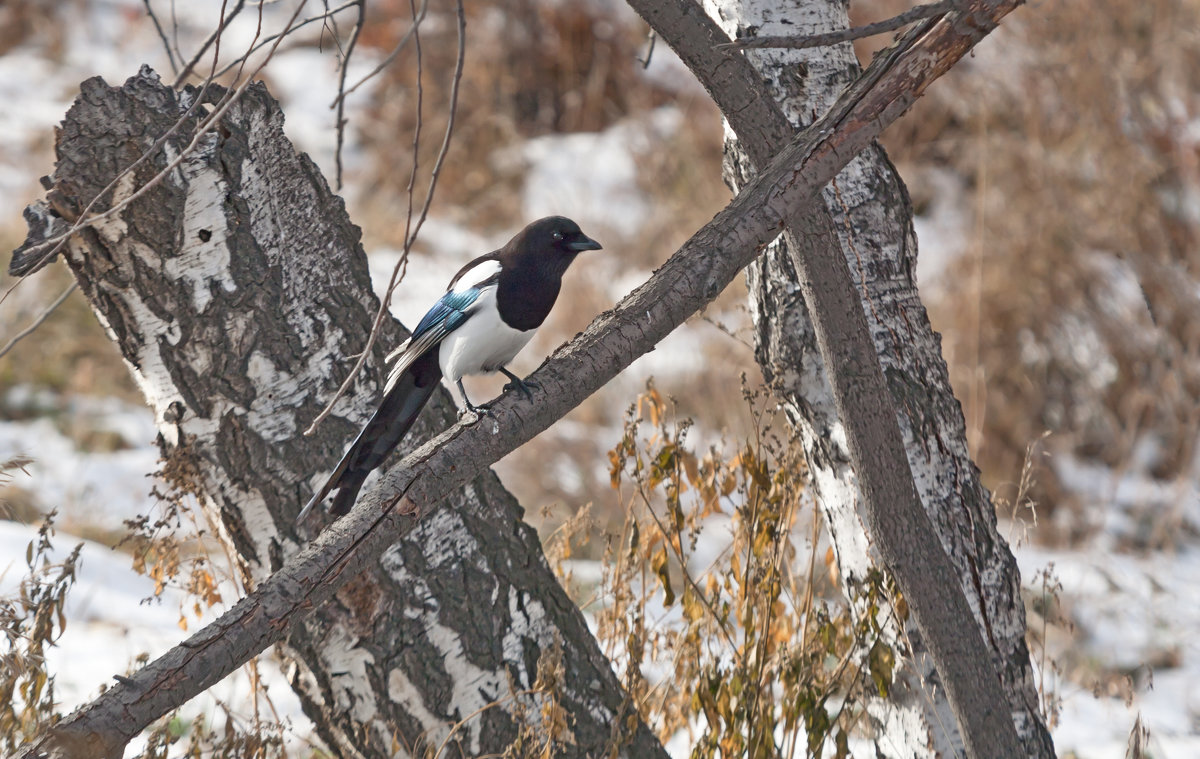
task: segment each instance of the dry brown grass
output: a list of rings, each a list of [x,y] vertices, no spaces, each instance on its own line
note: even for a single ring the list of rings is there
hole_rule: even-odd
[[[1200,23],[1200,3],[1163,0],[1109,2],[1101,13],[1092,3],[1070,0],[1027,7],[1013,16],[978,53],[940,82],[886,138],[887,147],[902,165],[943,166],[968,179],[964,207],[972,217],[970,240],[951,272],[946,297],[928,304],[936,326],[945,332],[945,352],[967,417],[974,452],[993,488],[1017,479],[1026,447],[1049,429],[1049,448],[1106,464],[1118,472],[1135,466],[1162,480],[1191,476],[1200,411],[1200,303],[1197,299],[1200,170],[1193,122],[1200,113],[1200,41],[1193,32]],[[1071,496],[1044,470],[1033,498],[1049,508],[1071,505]],[[1086,513],[1055,519],[1065,537],[1086,530]],[[872,17],[897,11],[896,3],[871,3]],[[1156,452],[1139,459],[1134,447],[1153,440]]]
[[[547,556],[580,605],[595,615],[598,639],[640,714],[664,742],[687,730],[695,757],[821,756],[824,748],[848,757],[849,737],[870,735],[863,700],[890,688],[897,654],[884,642],[878,620],[895,612],[893,585],[878,573],[857,587],[849,605],[842,600],[826,567],[818,561],[821,521],[805,492],[807,477],[801,451],[773,428],[783,420],[762,410],[761,389],[740,398],[754,431],[727,452],[704,449],[692,441],[690,421],[676,417],[672,404],[650,383],[625,415],[623,434],[609,455],[609,478],[620,507],[618,525],[601,541],[589,540],[584,518],[568,524],[548,541]],[[564,560],[580,554],[580,533],[591,551],[603,550],[600,577],[579,581]]]
[[[637,59],[646,41],[640,24],[616,22],[611,11],[585,3],[545,3],[521,0],[509,3],[467,2],[467,41],[454,138],[438,191],[438,209],[445,216],[449,209],[459,209],[459,220],[477,231],[492,232],[519,227],[521,164],[497,160],[503,148],[545,134],[600,130],[622,119],[668,101],[670,95],[639,75]],[[412,164],[412,139],[417,123],[417,57],[411,44],[376,86],[367,117],[355,125],[375,167],[364,178],[364,203],[370,219],[393,220],[368,231],[368,240],[396,246],[402,243],[402,210]],[[421,33],[422,68],[422,137],[419,158],[418,204],[440,143],[449,110],[451,76],[458,47],[451,9],[432,6]],[[374,9],[363,44],[387,52],[408,22],[408,3],[392,2]]]

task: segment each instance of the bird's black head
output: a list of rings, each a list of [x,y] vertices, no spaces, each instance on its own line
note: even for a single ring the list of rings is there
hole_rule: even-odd
[[[522,331],[538,327],[547,316],[558,296],[563,275],[578,254],[584,251],[601,249],[601,245],[584,234],[574,221],[560,216],[554,216],[537,220],[526,227],[494,255],[502,263],[498,277],[497,304],[500,315],[506,324]]]
[[[516,238],[522,241],[523,246],[526,250],[543,255],[554,255],[565,256],[568,261],[581,252],[591,250],[598,250],[602,248],[600,244],[583,233],[577,223],[568,218],[560,216],[552,216],[540,219],[529,224]]]

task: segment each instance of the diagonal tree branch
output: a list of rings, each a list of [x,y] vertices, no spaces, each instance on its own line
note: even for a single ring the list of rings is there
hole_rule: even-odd
[[[897,46],[879,55],[864,75],[815,126],[801,134],[709,224],[696,233],[652,278],[545,362],[536,375],[544,390],[535,406],[507,397],[495,405],[495,420],[475,427],[454,426],[393,467],[350,516],[335,525],[224,616],[64,720],[32,750],[67,756],[116,756],[129,739],[152,721],[222,679],[243,662],[284,637],[292,624],[330,597],[420,519],[438,508],[438,502],[483,468],[548,427],[711,300],[776,236],[788,218],[915,101],[930,83],[944,73],[1016,5],[1012,2],[978,1],[965,12],[907,35]],[[974,660],[977,687],[986,689],[996,673],[987,671],[987,654]],[[975,652],[969,639],[946,654],[952,659],[971,659]],[[906,587],[900,581],[914,608],[925,596]],[[914,521],[928,520],[919,509]],[[871,365],[855,367],[869,373]]]

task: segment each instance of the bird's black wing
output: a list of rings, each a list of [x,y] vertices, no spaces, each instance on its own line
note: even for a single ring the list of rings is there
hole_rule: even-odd
[[[425,315],[410,338],[387,357],[395,363],[389,373],[382,402],[323,485],[312,497],[296,519],[298,523],[334,489],[339,489],[330,510],[336,515],[344,515],[351,508],[366,477],[383,462],[401,441],[420,413],[442,377],[438,359],[438,348],[445,337],[465,322],[484,287],[468,287],[446,293]]]

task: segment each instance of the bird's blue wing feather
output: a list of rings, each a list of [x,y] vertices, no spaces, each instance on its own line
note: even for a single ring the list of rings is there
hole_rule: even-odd
[[[419,356],[437,344],[449,334],[466,322],[471,308],[479,298],[486,287],[478,286],[449,291],[425,314],[408,340],[387,356],[387,361],[392,363],[384,391],[390,391],[396,381]]]
[[[448,334],[460,326],[467,319],[467,310],[479,297],[481,290],[477,288],[468,288],[458,292],[451,291],[445,294],[426,314],[413,332],[412,339],[416,340],[431,330],[439,327],[444,334]]]

